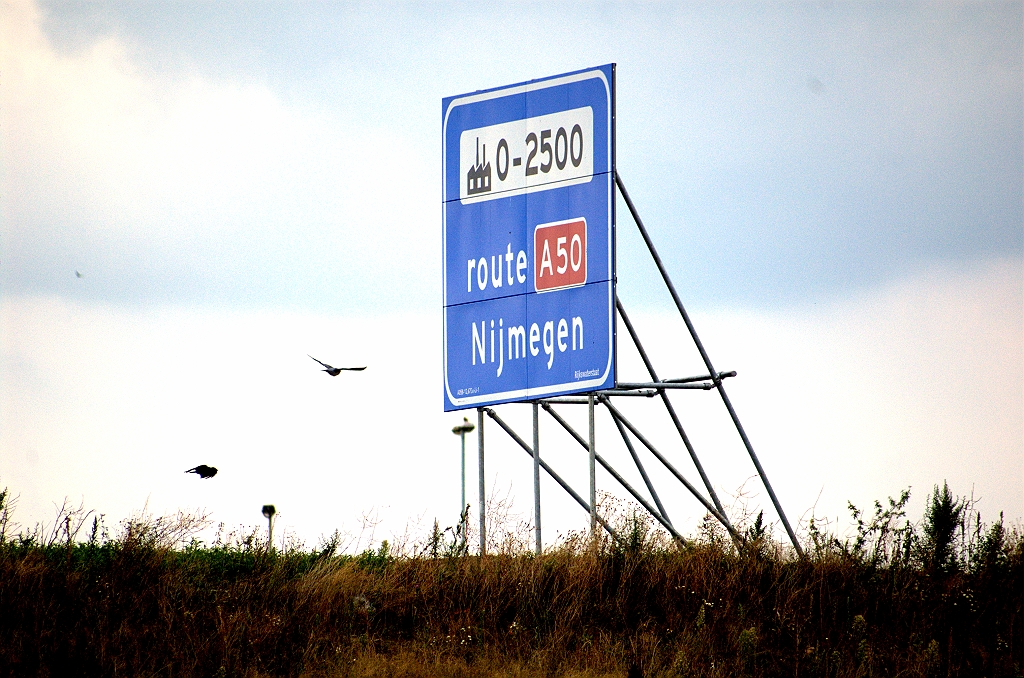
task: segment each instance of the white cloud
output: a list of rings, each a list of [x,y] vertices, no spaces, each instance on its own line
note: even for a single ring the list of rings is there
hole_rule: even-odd
[[[17,291],[61,291],[53,278],[75,268],[88,268],[109,299],[123,298],[131,286],[171,288],[170,297],[215,297],[229,287],[241,301],[295,302],[297,297],[325,306],[345,300],[358,309],[404,295],[399,282],[422,276],[427,265],[423,253],[437,250],[423,207],[437,203],[420,178],[433,175],[402,131],[365,124],[356,128],[314,107],[284,103],[265,86],[214,82],[197,74],[154,74],[136,69],[124,44],[111,36],[66,56],[51,48],[39,27],[38,13],[30,3],[15,3],[5,12],[1,119],[4,158],[4,225],[8,270]],[[383,233],[401,244],[386,256],[370,256]],[[423,286],[414,286],[413,297],[424,300]]]
[[[817,501],[817,514],[845,520],[847,499],[862,507],[913,486],[912,516],[918,518],[926,493],[946,479],[956,492],[983,498],[979,506],[990,518],[1003,509],[1016,520],[1024,516],[1024,309],[1021,260],[995,260],[960,270],[946,266],[931,267],[918,275],[850,299],[784,313],[726,312],[697,314],[695,321],[717,369],[737,369],[740,377],[726,382],[735,406],[787,511],[798,516]],[[735,436],[727,445],[707,429],[728,425],[713,394],[692,395],[691,436],[712,451],[704,459],[725,492],[754,472]],[[646,317],[654,355],[670,356],[684,339],[682,323],[660,316]],[[691,350],[688,363],[675,365],[670,374],[698,373],[700,364]]]
[[[4,299],[0,332],[0,481],[22,496],[21,522],[49,519],[53,501],[81,499],[116,520],[147,503],[154,512],[202,505],[227,524],[260,524],[259,507],[270,501],[281,511],[281,523],[311,543],[337,526],[354,528],[365,511],[377,508],[382,522],[376,538],[389,538],[420,518],[454,524],[458,499],[458,442],[449,430],[463,415],[441,413],[439,319],[434,313],[361,316],[198,311],[185,308],[137,311],[41,298]],[[739,370],[727,389],[784,506],[794,521],[817,501],[817,514],[846,520],[845,501],[863,505],[913,486],[912,517],[917,518],[927,490],[946,479],[958,494],[974,492],[987,519],[1003,509],[1012,520],[1023,517],[1024,364],[1020,261],[1004,261],[964,272],[937,270],[848,302],[786,314],[696,314],[695,322],[717,368]],[[714,392],[687,392],[674,397],[681,417],[723,499],[754,474]],[[510,491],[519,517],[531,516],[531,466],[527,457],[492,423],[487,423],[488,483],[500,493]],[[669,316],[637,314],[636,321],[663,378],[701,372],[697,356],[680,352],[682,324]],[[700,484],[656,400],[621,405],[695,484]],[[545,458],[585,496],[587,463],[581,449],[545,419],[541,446]],[[547,537],[586,525],[586,515],[551,482],[543,481]],[[701,514],[698,506],[650,459],[648,468],[674,521],[690,530]],[[623,470],[630,461],[604,415],[599,421],[598,449]],[[368,363],[368,371],[327,377],[306,353],[333,364]],[[509,404],[500,413],[529,438],[529,407]],[[642,367],[624,342],[619,351],[623,378],[641,377]],[[221,474],[203,482],[182,472],[199,462],[219,466]],[[468,500],[476,505],[475,438],[470,439]],[[569,408],[566,415],[585,432],[585,412]],[[613,490],[612,480],[599,471],[599,488]],[[636,487],[643,486],[637,473],[623,471]],[[768,506],[762,491],[750,505]]]

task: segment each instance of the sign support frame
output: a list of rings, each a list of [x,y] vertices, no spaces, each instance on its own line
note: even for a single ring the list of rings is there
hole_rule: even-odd
[[[600,463],[677,542],[685,541],[669,520],[659,497],[628,438],[627,430],[666,466],[670,471],[726,529],[737,548],[745,548],[746,540],[731,523],[668,396],[668,390],[717,390],[719,395],[798,556],[802,559],[805,554],[733,406],[725,391],[724,380],[736,376],[736,371],[716,372],[662,261],[617,171],[614,175],[616,187],[626,203],[668,290],[708,371],[707,375],[660,380],[617,294],[615,300],[616,308],[649,373],[651,381],[644,383],[618,382],[615,388],[589,392],[585,395],[544,398],[528,401],[534,409],[534,432],[535,448],[539,449],[539,428],[536,417],[538,405],[552,416],[588,453],[590,488],[590,502],[585,502],[500,419],[492,407],[478,407],[481,470],[484,454],[482,423],[484,411],[534,458],[535,465],[543,467],[590,514],[591,536],[595,540],[599,523],[616,540],[617,534],[598,513],[596,503],[596,462]],[[626,419],[611,402],[612,397],[649,397],[659,396],[709,495],[710,502],[643,436],[642,432]],[[595,428],[595,403],[600,403],[608,410],[650,493],[655,506],[647,501],[596,451]],[[588,408],[588,440],[584,441],[552,406],[556,404],[586,404]],[[484,528],[484,515],[481,509],[481,535]],[[483,478],[481,474],[481,507],[483,503]],[[485,553],[484,541],[481,537],[481,553]],[[619,350],[616,343],[615,361]],[[539,505],[539,487],[536,500]],[[538,521],[538,543],[540,534]]]
[[[716,390],[770,499],[798,556],[804,558],[804,552],[724,387],[724,380],[736,376],[736,372],[716,371],[623,182],[616,165],[615,64],[493,90],[495,91],[541,87],[545,81],[555,81],[610,67],[609,128],[607,167],[610,183],[608,241],[612,307],[610,321],[610,363],[614,386],[573,392],[566,395],[554,395],[507,401],[502,404],[527,403],[532,404],[533,446],[529,445],[492,409],[498,405],[485,401],[477,406],[480,555],[487,554],[485,474],[484,415],[489,417],[532,457],[533,466],[536,554],[542,553],[540,474],[541,468],[589,513],[591,542],[596,546],[599,524],[615,539],[620,539],[597,508],[596,467],[600,463],[677,542],[685,541],[674,527],[630,439],[634,438],[658,459],[727,531],[738,549],[744,548],[746,540],[731,523],[668,395],[669,390]],[[623,199],[668,290],[708,373],[700,376],[666,379],[659,377],[617,293],[617,273],[615,262],[617,255],[616,190]],[[706,497],[680,473],[612,403],[614,397],[653,397],[658,395],[707,493]],[[540,456],[539,412],[541,408],[555,419],[588,453],[589,502],[583,500]],[[602,405],[608,412],[635,464],[653,501],[653,505],[634,488],[597,452],[595,427],[596,405]],[[617,326],[620,316],[648,372],[650,382],[619,382]],[[588,436],[585,441],[554,409],[555,404],[586,404],[588,411]],[[483,97],[487,91],[463,97]],[[446,296],[445,315],[447,324],[448,300]]]

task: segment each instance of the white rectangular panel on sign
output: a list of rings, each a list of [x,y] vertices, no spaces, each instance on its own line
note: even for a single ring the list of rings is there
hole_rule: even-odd
[[[590,181],[593,171],[593,112],[590,106],[464,131],[460,138],[460,174],[462,178],[460,198],[464,204]]]

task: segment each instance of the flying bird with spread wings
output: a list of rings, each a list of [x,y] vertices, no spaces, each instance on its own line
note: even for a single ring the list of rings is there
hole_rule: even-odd
[[[324,367],[322,371],[326,372],[331,376],[338,376],[341,371],[361,371],[366,369],[366,366],[358,367],[343,367],[337,368],[327,364],[307,354],[312,359]]]
[[[207,479],[216,475],[219,469],[203,464],[202,464],[186,471],[185,473],[194,473],[202,479]]]

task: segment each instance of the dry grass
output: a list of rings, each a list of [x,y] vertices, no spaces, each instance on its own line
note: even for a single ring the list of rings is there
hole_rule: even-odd
[[[129,521],[115,537],[105,536],[96,521],[88,539],[74,540],[74,521],[64,514],[65,542],[44,529],[0,540],[0,674],[35,676],[532,676],[844,676],[1021,675],[1024,542],[1016,531],[981,524],[969,510],[934,502],[919,527],[902,521],[902,503],[895,500],[861,521],[857,538],[843,541],[812,527],[804,561],[764,535],[759,522],[745,526],[747,545],[739,551],[710,524],[684,545],[673,544],[640,517],[625,512],[616,520],[623,542],[603,541],[596,549],[579,535],[538,558],[521,551],[521,540],[508,539],[506,552],[484,557],[460,554],[457,541],[443,542],[437,534],[405,555],[384,547],[355,556],[334,556],[332,544],[319,552],[297,549],[269,554],[252,535],[211,546],[181,543],[203,521],[187,516]],[[955,515],[951,540],[936,531],[936,506]]]

